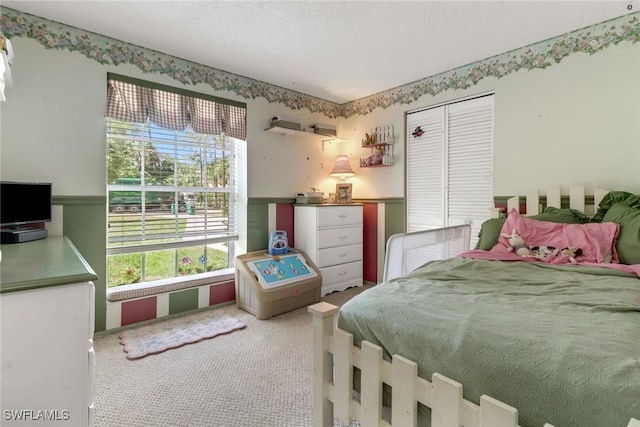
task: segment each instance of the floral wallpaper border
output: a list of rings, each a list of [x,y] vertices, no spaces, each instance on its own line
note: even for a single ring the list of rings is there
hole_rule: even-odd
[[[467,89],[487,77],[501,78],[515,71],[542,69],[558,63],[571,54],[580,52],[593,54],[624,41],[634,43],[640,41],[640,12],[633,13],[531,45],[475,62],[464,66],[343,104],[339,104],[225,71],[184,60],[165,54],[4,7],[0,7],[2,34],[10,39],[14,37],[27,37],[35,40],[47,48],[77,52],[104,65],[132,64],[144,72],[166,75],[185,85],[207,84],[215,90],[229,91],[246,99],[263,98],[271,103],[280,103],[294,110],[305,108],[314,113],[321,113],[330,118],[348,117],[367,114],[378,108],[384,109],[396,104],[410,104],[425,95],[436,95],[447,90]]]

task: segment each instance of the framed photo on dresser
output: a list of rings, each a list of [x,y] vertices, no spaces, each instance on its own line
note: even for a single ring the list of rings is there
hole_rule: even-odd
[[[352,183],[337,183],[336,186],[335,199],[336,197],[336,203],[341,204],[348,204],[352,203]]]

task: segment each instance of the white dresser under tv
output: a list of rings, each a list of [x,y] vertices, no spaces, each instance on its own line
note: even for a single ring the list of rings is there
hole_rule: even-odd
[[[320,270],[322,277],[322,285],[321,292],[322,296],[335,291],[341,291],[350,287],[363,285],[363,204],[295,204],[294,209],[294,230],[295,248],[304,251]]]
[[[97,276],[71,242],[62,235],[39,240],[21,243],[0,245],[2,256],[0,263],[0,315],[1,365],[0,404],[3,427],[35,425],[40,426],[66,426],[81,427],[94,425],[93,385],[94,381],[95,355],[93,347],[95,290],[93,282]]]

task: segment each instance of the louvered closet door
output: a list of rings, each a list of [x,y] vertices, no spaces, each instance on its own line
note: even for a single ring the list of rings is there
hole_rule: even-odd
[[[489,216],[489,209],[493,204],[493,182],[492,178],[493,162],[493,102],[493,95],[448,105],[448,142],[447,221],[447,225],[455,225],[467,223],[471,224],[472,248],[475,244],[477,235],[481,225]]]
[[[444,210],[445,202],[443,191],[444,182],[445,136],[445,112],[443,108],[436,108],[407,115],[407,199],[407,231],[412,232],[445,226]],[[424,133],[420,136],[413,136],[413,132],[419,127]]]
[[[407,116],[407,231],[411,232],[431,228],[468,223],[472,226],[471,246],[475,245],[480,226],[489,216],[489,209],[493,204],[493,115],[494,95],[488,95],[410,113]],[[419,125],[424,135],[417,137],[412,135]]]

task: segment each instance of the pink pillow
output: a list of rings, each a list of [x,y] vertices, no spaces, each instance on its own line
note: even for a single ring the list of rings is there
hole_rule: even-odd
[[[611,222],[582,224],[566,224],[535,220],[521,216],[516,210],[512,209],[508,216],[506,221],[502,228],[498,242],[490,251],[500,253],[507,252],[509,245],[508,239],[502,236],[502,233],[510,235],[515,228],[527,246],[552,246],[560,250],[567,247],[580,248],[584,252],[575,260],[580,263],[618,263],[619,261],[615,246],[617,237],[619,233],[619,224]]]

